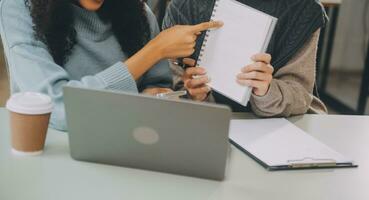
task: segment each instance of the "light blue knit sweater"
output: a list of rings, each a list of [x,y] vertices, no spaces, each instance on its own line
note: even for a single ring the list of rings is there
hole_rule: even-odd
[[[75,13],[75,28],[77,32],[77,43],[72,52],[66,64],[62,67],[57,65],[48,51],[46,45],[39,41],[35,40],[34,35],[32,20],[28,9],[25,5],[24,0],[1,0],[0,5],[0,31],[9,67],[12,93],[28,91],[40,92],[49,95],[53,100],[55,107],[52,114],[50,123],[51,127],[61,130],[67,130],[62,89],[66,85],[101,89],[127,91],[138,93],[140,89],[144,89],[150,87],[171,87],[171,82],[172,78],[167,61],[162,61],[155,66],[140,79],[137,83],[133,78],[122,61],[127,59],[126,55],[122,52],[118,42],[111,29],[111,24],[101,20],[95,12],[91,12],[76,6],[72,5]],[[153,37],[159,33],[159,28],[155,17],[147,6],[147,11]]]

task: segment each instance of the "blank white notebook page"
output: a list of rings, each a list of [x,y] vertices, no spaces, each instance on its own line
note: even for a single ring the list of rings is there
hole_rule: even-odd
[[[208,75],[211,79],[210,86],[216,91],[245,106],[244,103],[246,100],[246,105],[251,92],[250,88],[239,85],[236,81],[236,76],[240,73],[242,68],[252,63],[251,57],[255,54],[266,51],[265,41],[268,36],[271,25],[275,19],[270,16],[249,7],[233,0],[218,0],[218,4],[215,8],[213,20],[219,20],[224,22],[224,26],[220,29],[216,30],[210,30],[208,33],[207,41],[204,41],[204,46],[201,58],[198,64],[207,69]]]
[[[255,120],[232,120],[230,130],[230,139],[257,158],[261,160],[269,166],[280,166],[294,164],[331,162],[344,163],[351,163],[352,161],[346,158],[326,145],[317,140],[297,127],[286,119],[260,119]]]

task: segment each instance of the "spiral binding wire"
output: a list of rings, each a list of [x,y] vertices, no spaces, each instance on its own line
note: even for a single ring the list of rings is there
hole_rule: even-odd
[[[211,30],[207,30],[205,34],[204,41],[203,39],[203,44],[202,44],[199,56],[197,63],[197,66],[200,66],[201,64],[202,59],[203,55],[204,52],[206,47],[209,35]],[[216,0],[215,2],[213,11],[211,17],[210,21],[214,21],[215,19],[218,6],[220,0]]]

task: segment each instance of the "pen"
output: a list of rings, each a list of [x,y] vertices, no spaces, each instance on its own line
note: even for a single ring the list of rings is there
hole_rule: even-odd
[[[159,98],[172,99],[179,98],[179,97],[187,95],[187,91],[176,91],[174,92],[162,93],[155,95]]]
[[[183,63],[183,59],[179,59],[175,60],[172,60],[172,62],[173,64],[178,66],[182,68],[182,69],[186,69],[190,67],[194,67],[198,64],[193,65],[195,66],[190,66]]]

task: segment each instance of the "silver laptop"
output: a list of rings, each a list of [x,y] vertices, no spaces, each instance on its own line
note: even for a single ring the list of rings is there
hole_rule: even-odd
[[[173,101],[135,94],[68,87],[64,87],[64,97],[69,135],[71,155],[76,160],[123,166],[177,174],[209,179],[224,180],[226,161],[229,148],[228,135],[231,112],[228,107],[185,101]]]

